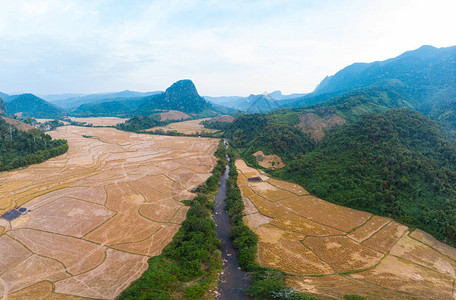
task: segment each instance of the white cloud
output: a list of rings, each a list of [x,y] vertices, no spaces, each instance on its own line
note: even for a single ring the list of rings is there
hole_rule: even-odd
[[[456,36],[452,33],[456,27],[456,19],[452,15],[456,8],[453,0],[436,0],[432,2],[424,0],[359,0],[285,1],[273,0],[261,1],[169,0],[145,1],[95,0],[19,0],[0,2],[0,71],[0,92],[34,92],[38,93],[111,91],[124,89],[153,90],[164,89],[174,81],[183,78],[192,78],[202,94],[210,95],[255,93],[280,89],[286,92],[306,92],[312,90],[321,79],[356,61],[370,61],[388,58],[423,45],[448,46],[456,44]]]

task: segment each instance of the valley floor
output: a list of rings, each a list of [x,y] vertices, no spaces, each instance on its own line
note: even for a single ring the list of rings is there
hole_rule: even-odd
[[[257,260],[261,265],[278,269],[289,273],[288,284],[299,291],[323,297],[340,299],[347,295],[357,294],[369,299],[455,299],[456,259],[456,249],[437,241],[430,235],[418,229],[413,230],[390,219],[333,204],[312,196],[300,186],[288,182],[272,179],[247,166],[243,160],[237,160],[236,166],[239,173],[238,184],[241,190],[245,206],[245,222],[259,236]],[[251,177],[262,177],[261,182],[247,181]]]
[[[148,257],[158,255],[171,240],[185,218],[188,207],[183,205],[181,201],[195,197],[190,191],[205,181],[216,163],[214,154],[219,141],[215,139],[142,135],[119,131],[112,128],[92,128],[65,126],[49,133],[55,138],[68,139],[69,149],[66,154],[25,169],[0,173],[0,215],[18,206],[27,209],[27,213],[11,221],[0,218],[0,297],[11,299],[76,299],[81,298],[114,299],[146,270]]]

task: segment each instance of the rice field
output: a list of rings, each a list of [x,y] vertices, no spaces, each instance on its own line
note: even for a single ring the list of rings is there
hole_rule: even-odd
[[[65,126],[49,133],[55,138],[64,138],[68,140],[69,150],[66,154],[27,168],[0,174],[0,215],[18,206],[26,208],[26,213],[11,221],[0,218],[0,296],[9,299],[114,299],[146,270],[148,259],[161,253],[162,249],[171,241],[184,219],[188,209],[181,201],[195,197],[190,191],[207,179],[216,162],[213,155],[219,142],[215,139],[143,135],[118,131],[113,128],[94,128]]]
[[[455,299],[454,282],[456,282],[456,249],[438,241],[430,235],[418,229],[412,231],[406,226],[387,218],[333,204],[311,195],[303,188],[293,183],[272,179],[256,170],[247,166],[243,160],[236,160],[236,166],[239,172],[238,181],[246,209],[245,223],[259,236],[257,260],[259,264],[281,270],[290,274],[287,280],[288,285],[300,291],[330,299],[342,299],[346,295],[360,295],[367,299]],[[249,182],[248,178],[261,176],[262,182]]]

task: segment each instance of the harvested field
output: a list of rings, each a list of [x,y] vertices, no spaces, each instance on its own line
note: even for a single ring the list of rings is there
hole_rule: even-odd
[[[118,124],[123,123],[128,120],[128,118],[108,117],[93,117],[85,118],[73,117],[69,117],[70,120],[74,122],[82,122],[87,124],[87,125],[91,124],[94,126],[114,126]]]
[[[68,153],[29,168],[0,173],[0,214],[17,206],[27,208],[28,212],[11,221],[0,219],[0,294],[12,299],[81,299],[81,297],[101,299],[114,299],[147,269],[147,258],[160,254],[180,227],[188,209],[179,200],[193,199],[194,195],[189,190],[207,179],[216,162],[213,154],[218,144],[216,139],[143,135],[118,131],[112,128],[93,128],[65,126],[49,133],[55,138],[66,138],[70,144]]]
[[[368,239],[362,243],[367,246],[377,250],[384,253],[388,252],[389,250],[396,242],[409,228],[394,221],[389,223],[376,233]]]
[[[294,197],[279,201],[280,204],[300,215],[314,221],[337,229],[342,231],[347,232],[361,225],[370,218],[371,214],[330,203],[310,195],[306,196]]]
[[[159,113],[160,117],[160,121],[173,120],[183,120],[188,119],[191,117],[186,114],[182,112],[174,110],[169,110],[171,111]]]
[[[287,284],[297,290],[310,294],[316,295],[326,299],[342,299],[346,295],[355,295],[353,294],[363,295],[363,299],[375,300],[379,299],[398,300],[410,300],[429,299],[424,297],[414,296],[401,292],[391,291],[385,288],[362,282],[343,275],[329,275],[322,277],[298,276],[294,276],[287,279]]]
[[[345,236],[329,236],[325,237],[308,237],[302,242],[306,245],[315,253],[326,262],[338,273],[360,270],[371,267],[378,263],[383,256],[382,254],[353,241]]]
[[[145,130],[147,131],[164,130],[165,132],[168,131],[176,131],[185,134],[194,134],[203,132],[212,133],[216,132],[219,130],[209,129],[204,127],[204,125],[201,125],[200,122],[211,119],[209,118],[206,118],[202,119],[194,120],[179,122],[171,123],[166,126],[160,127],[156,127],[149,129]]]
[[[445,255],[440,253],[429,246],[422,243],[406,235],[405,235],[394,245],[390,251],[390,254],[400,257],[418,264],[422,265],[439,272],[440,273],[447,274],[452,277],[456,279],[456,261],[450,258]]]
[[[362,226],[358,228],[348,235],[349,237],[358,242],[361,242],[372,236],[373,234],[379,230],[384,226],[391,221],[390,219],[382,217],[376,216],[372,216],[371,220],[366,221],[368,222]]]
[[[298,290],[325,298],[341,299],[346,295],[357,294],[369,299],[454,299],[456,295],[453,285],[456,279],[456,249],[437,241],[430,235],[418,229],[411,233],[408,227],[387,218],[333,204],[308,194],[304,189],[292,183],[271,179],[246,165],[244,161],[237,159],[236,164],[239,173],[238,182],[245,206],[245,223],[259,236],[257,262],[264,266],[275,268],[293,275],[287,278],[288,284]],[[264,179],[260,182],[251,182],[246,179],[259,175]]]
[[[331,267],[324,262],[300,242],[304,237],[303,235],[282,230],[276,227],[267,224],[255,229],[259,237],[259,260],[263,265],[274,268],[294,274],[304,274],[317,275],[334,273]]]
[[[456,260],[456,248],[454,248],[443,243],[437,240],[431,235],[421,230],[417,229],[410,234],[411,235],[409,236],[429,246],[443,254],[448,256],[454,260]]]
[[[407,292],[416,295],[438,299],[454,299],[453,288],[453,283],[454,279],[450,277],[402,259],[391,256],[386,256],[376,268],[363,272],[350,275],[351,277],[360,281],[365,282],[395,290]]]

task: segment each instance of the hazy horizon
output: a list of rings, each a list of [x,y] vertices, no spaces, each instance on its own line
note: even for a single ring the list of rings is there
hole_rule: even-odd
[[[56,0],[0,2],[0,35],[2,39],[0,62],[0,91],[8,94],[31,93],[40,95],[69,93],[84,94],[115,92],[129,90],[142,92],[163,90],[179,79],[191,79],[202,96],[245,96],[279,90],[284,94],[311,92],[322,79],[355,62],[369,62],[391,58],[424,45],[431,45],[438,48],[456,45],[456,37],[452,32],[456,25],[456,19],[452,15],[456,8],[456,2],[447,0],[429,1],[394,0],[376,1],[344,1],[327,0],[316,3],[309,1],[288,1],[284,3],[276,0],[220,3],[216,1],[147,1],[135,0],[130,2],[101,0],[96,1]]]

